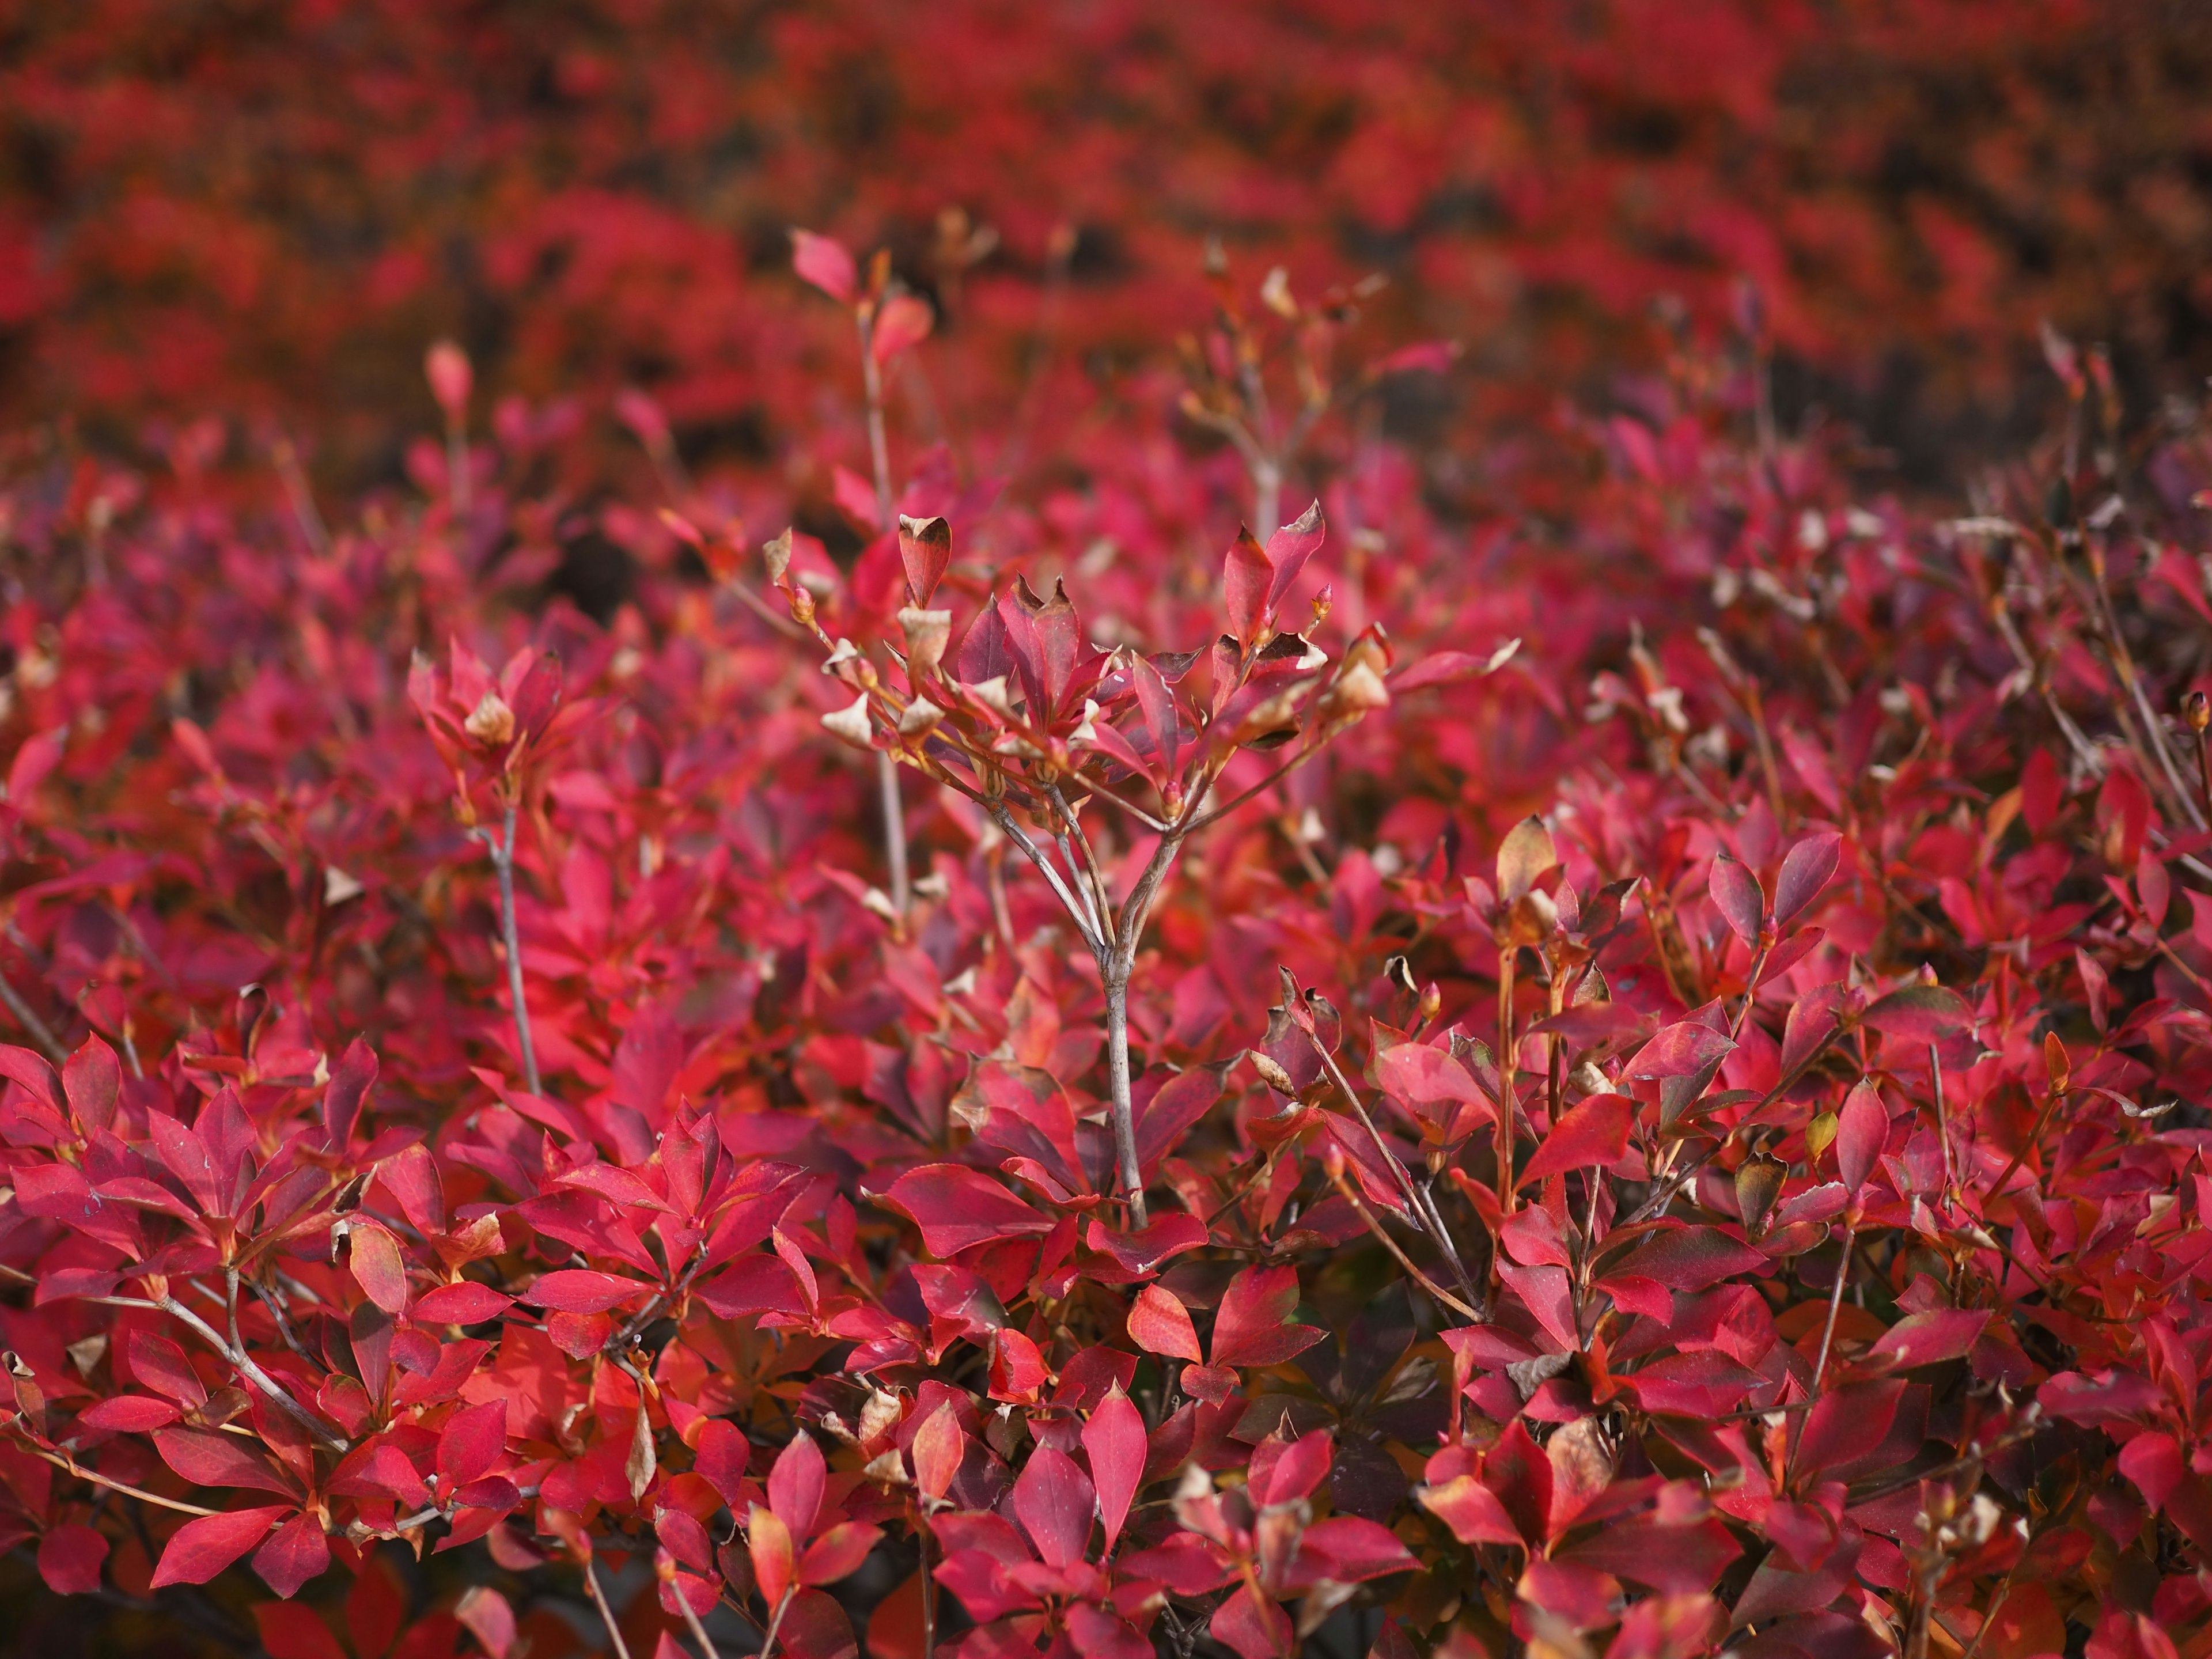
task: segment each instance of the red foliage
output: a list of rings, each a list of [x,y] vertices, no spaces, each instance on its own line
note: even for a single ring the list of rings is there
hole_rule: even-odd
[[[654,479],[602,497],[572,409],[486,399],[468,352],[410,337],[441,434],[330,524],[289,447],[275,489],[210,471],[222,428],[190,428],[144,472],[46,432],[6,450],[0,1000],[22,1045],[0,1045],[0,1325],[14,1406],[0,1431],[0,1538],[53,1593],[151,1607],[177,1644],[293,1657],[609,1650],[899,1656],[1334,1650],[1661,1658],[2197,1654],[2212,1644],[2212,1449],[2202,1431],[2212,973],[2211,599],[2198,511],[2212,441],[2180,418],[2139,436],[2107,356],[2045,339],[2067,423],[1954,515],[1875,494],[1838,443],[1775,417],[1770,335],[1673,319],[1604,414],[1559,413],[1540,481],[1500,461],[1482,514],[1445,457],[1387,442],[1380,412],[1412,375],[1467,374],[1440,344],[1371,351],[1373,292],[1208,266],[1214,304],[1172,386],[1142,376],[1098,392],[990,361],[1018,331],[963,241],[925,304],[915,270],[777,222],[775,278],[738,304],[706,270],[664,391],[612,400]],[[742,341],[814,471],[699,466],[690,441]],[[1316,96],[1357,18],[1255,25],[1185,7],[1156,27],[1286,54],[1285,88]],[[564,554],[603,541],[635,562],[600,621],[543,590]],[[552,69],[554,94],[589,109],[672,14]],[[1413,84],[1368,93],[1407,151],[1425,77],[1464,75],[1449,19]],[[1070,329],[1094,347],[1170,308],[1135,279]],[[356,26],[495,53],[508,34],[398,9]],[[926,111],[980,70],[957,52],[884,70]],[[677,157],[707,141],[674,76],[646,110]],[[611,382],[538,337],[497,378]],[[17,76],[76,109],[59,21]],[[1075,69],[1015,30],[1001,62],[1050,86]],[[1580,61],[1559,36],[1499,18],[1495,49]],[[990,158],[930,135],[937,198]],[[832,55],[811,16],[775,22],[785,64]],[[180,101],[270,70],[252,54],[210,64]],[[633,275],[593,290],[675,328]],[[1783,331],[1818,329],[1806,286],[1783,285]],[[459,94],[368,75],[343,97]],[[580,117],[572,142],[599,165],[623,146]],[[587,191],[548,215],[629,222]],[[1722,7],[1683,35],[1746,44]],[[1775,55],[1827,37],[1781,16]]]

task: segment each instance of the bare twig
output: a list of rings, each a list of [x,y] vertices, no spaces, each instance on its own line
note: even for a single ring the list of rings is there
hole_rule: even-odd
[[[58,1066],[68,1059],[68,1050],[53,1031],[20,994],[3,974],[0,974],[0,999],[16,1022]]]
[[[501,902],[501,921],[513,1011],[526,1087],[533,1097],[543,1093],[526,1003],[514,895],[514,863],[518,803],[511,799],[505,805],[502,837],[495,839],[489,829],[479,827],[475,832],[490,852],[497,877]]]

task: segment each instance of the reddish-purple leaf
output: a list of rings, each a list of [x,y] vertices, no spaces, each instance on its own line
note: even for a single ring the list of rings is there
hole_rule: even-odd
[[[1866,1356],[1869,1361],[1902,1370],[1966,1357],[1992,1316],[1988,1310],[1936,1309],[1909,1316],[1883,1334]]]
[[[1793,847],[1784,859],[1778,876],[1773,910],[1778,929],[1785,928],[1820,896],[1836,871],[1839,859],[1841,836],[1834,832],[1822,832],[1806,837]]]
[[[1443,1520],[1456,1539],[1464,1543],[1521,1546],[1524,1541],[1498,1497],[1473,1474],[1461,1474],[1440,1485],[1418,1488],[1417,1495],[1422,1505]]]
[[[1619,1162],[1626,1153],[1637,1109],[1636,1103],[1626,1096],[1602,1093],[1588,1098],[1566,1111],[1547,1135],[1517,1180],[1523,1186],[1573,1169],[1608,1165]]]
[[[204,1405],[209,1397],[207,1389],[177,1344],[149,1330],[132,1329],[125,1346],[131,1374],[140,1382],[185,1406]]]
[[[836,1583],[856,1572],[866,1561],[880,1535],[880,1528],[873,1524],[848,1521],[832,1526],[806,1547],[797,1565],[796,1576],[801,1585],[818,1586]]]
[[[289,1601],[301,1588],[328,1568],[331,1557],[321,1521],[312,1513],[301,1513],[277,1528],[253,1556],[253,1570],[282,1597]]]
[[[1135,1493],[1140,1486],[1149,1445],[1142,1415],[1119,1387],[1114,1388],[1093,1412],[1083,1428],[1082,1439],[1089,1461],[1101,1519],[1104,1528],[1104,1550],[1112,1552]]]
[[[1589,1539],[1565,1551],[1561,1558],[1671,1595],[1699,1594],[1709,1590],[1742,1552],[1724,1524],[1717,1518],[1672,1525],[1650,1515],[1608,1522]]]
[[[1273,1435],[1255,1449],[1248,1468],[1247,1487],[1255,1503],[1264,1505],[1289,1503],[1308,1497],[1328,1474],[1334,1460],[1334,1443],[1333,1433],[1322,1428],[1290,1441]]]
[[[104,1040],[94,1033],[69,1058],[63,1068],[64,1091],[73,1117],[83,1127],[106,1130],[112,1122],[121,1084],[120,1066],[115,1053]]]
[[[1755,875],[1740,861],[1723,852],[1713,859],[1709,877],[1709,891],[1713,902],[1733,932],[1747,945],[1756,945],[1764,921],[1765,896]]]
[[[853,255],[840,243],[829,237],[796,228],[792,230],[793,270],[801,278],[842,303],[852,305],[858,296],[858,272]]]
[[[1976,1021],[1972,1009],[1959,994],[1940,985],[1910,985],[1881,997],[1864,1009],[1864,1024],[1887,1035],[1918,1043],[1928,1042],[1948,1031],[1972,1027]]]
[[[1796,1466],[1816,1480],[1824,1471],[1862,1459],[1876,1451],[1887,1437],[1905,1399],[1908,1384],[1899,1378],[1828,1389],[1809,1412],[1796,1454]]]
[[[1890,1127],[1889,1112],[1875,1087],[1863,1081],[1849,1092],[1838,1116],[1834,1146],[1839,1173],[1846,1189],[1856,1195],[1866,1182],[1886,1145]]]
[[[506,1451],[507,1401],[501,1397],[455,1412],[441,1431],[436,1449],[436,1465],[442,1491],[451,1492],[489,1473]]]
[[[376,1306],[396,1316],[406,1311],[409,1293],[406,1269],[397,1239],[386,1230],[375,1223],[356,1221],[348,1235],[349,1270],[356,1282]]]
[[[871,345],[878,363],[885,363],[927,337],[932,331],[935,314],[927,301],[910,294],[896,294],[884,302],[872,325]]]
[[[790,1529],[770,1510],[756,1504],[750,1510],[745,1528],[749,1558],[758,1589],[769,1606],[776,1606],[794,1585],[796,1553]]]
[[[100,1401],[80,1414],[79,1422],[86,1427],[114,1432],[144,1432],[179,1421],[180,1413],[177,1404],[146,1395],[125,1394]]]
[[[289,1494],[293,1487],[255,1443],[236,1437],[196,1429],[176,1427],[156,1431],[153,1436],[156,1449],[170,1469],[196,1486],[245,1487]]]
[[[1729,1037],[1693,1018],[1664,1027],[1629,1060],[1624,1072],[1632,1078],[1662,1079],[1692,1075],[1725,1058],[1736,1046]]]
[[[322,1109],[323,1119],[331,1145],[342,1150],[349,1141],[362,1107],[378,1073],[378,1058],[363,1040],[357,1037],[349,1043],[331,1074],[325,1090]]]
[[[1203,1357],[1192,1321],[1182,1304],[1160,1285],[1146,1285],[1134,1298],[1127,1317],[1129,1339],[1145,1352],[1200,1362]]]
[[[415,1298],[411,1316],[417,1324],[476,1324],[495,1318],[513,1304],[513,1299],[483,1285],[466,1280],[435,1287]]]
[[[1494,1117],[1494,1108],[1465,1066],[1448,1051],[1419,1043],[1401,1042],[1382,1053],[1374,1062],[1377,1085],[1392,1097],[1416,1105],[1450,1103],[1481,1107],[1483,1119]]]
[[[238,1510],[188,1521],[169,1539],[150,1581],[155,1589],[176,1583],[206,1583],[261,1542],[278,1518],[296,1513],[288,1505]]]
[[[1388,1528],[1371,1520],[1337,1514],[1307,1527],[1301,1539],[1298,1576],[1343,1583],[1357,1583],[1408,1570],[1419,1565],[1404,1544]]]
[[[106,1537],[90,1526],[67,1524],[50,1528],[40,1536],[37,1551],[37,1568],[47,1587],[58,1595],[94,1593],[100,1588],[101,1567],[111,1548]]]
[[[912,605],[927,607],[949,564],[951,554],[950,528],[943,516],[921,520],[902,516],[899,522],[899,544]]]
[[[814,1532],[826,1482],[826,1464],[818,1445],[803,1430],[787,1444],[771,1468],[768,1483],[770,1507],[796,1540],[805,1540]]]
[[[1264,603],[1264,614],[1271,617],[1279,607],[1303,568],[1326,539],[1326,528],[1320,503],[1316,498],[1297,520],[1276,529],[1269,537],[1264,554],[1272,572]]]
[[[1212,1338],[1211,1364],[1213,1367],[1273,1365],[1283,1363],[1326,1337],[1324,1330],[1292,1322],[1301,1295],[1296,1267],[1285,1265],[1270,1267],[1248,1267],[1232,1278],[1217,1310]]]
[[[1273,573],[1265,551],[1243,526],[1225,554],[1224,571],[1224,600],[1231,634],[1241,643],[1249,647],[1265,625],[1267,599]]]
[[[561,1269],[540,1275],[521,1298],[533,1305],[577,1314],[599,1313],[629,1304],[651,1293],[653,1286],[592,1269]]]
[[[889,1202],[908,1215],[921,1230],[924,1242],[933,1255],[944,1258],[971,1246],[1003,1238],[1040,1236],[1051,1231],[1053,1224],[982,1173],[962,1165],[939,1164],[912,1170],[895,1182],[885,1196]]]
[[[1091,1480],[1071,1457],[1047,1445],[1033,1449],[1013,1487],[1012,1502],[1015,1515],[1042,1560],[1050,1566],[1066,1567],[1084,1560],[1087,1551],[1097,1495]]]

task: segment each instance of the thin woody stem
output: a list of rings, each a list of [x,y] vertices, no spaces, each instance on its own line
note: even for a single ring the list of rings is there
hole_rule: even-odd
[[[533,1097],[543,1094],[526,1003],[514,895],[514,858],[519,803],[510,799],[504,810],[502,838],[495,842],[490,830],[480,828],[475,832],[484,842],[493,859],[501,896],[501,923],[513,1012],[526,1087]]]
[[[866,409],[866,418],[880,534],[894,534],[897,532],[880,369],[873,347],[875,314],[871,305],[856,310]],[[876,764],[891,902],[896,915],[903,920],[911,906],[911,887],[902,802],[896,759],[886,750],[878,750]]]
[[[696,1612],[691,1608],[687,1599],[679,1591],[675,1597],[683,1617],[694,1639],[701,1648],[707,1659],[721,1659],[719,1652]]]
[[[165,1312],[182,1322],[210,1344],[239,1372],[274,1404],[296,1420],[319,1443],[342,1453],[351,1444],[345,1437],[332,1433],[313,1413],[277,1384],[241,1346],[234,1346],[221,1333],[173,1297],[164,1297],[155,1304]]]
[[[21,1449],[74,1476],[142,1501],[203,1518],[223,1512],[163,1496],[82,1468],[69,1458],[30,1444]]]
[[[1441,1305],[1449,1307],[1475,1324],[1486,1322],[1477,1310],[1438,1285],[1418,1267],[1388,1233],[1340,1168],[1327,1171],[1333,1183],[1352,1206],[1369,1231],[1381,1242],[1403,1270]]]
[[[630,1659],[629,1651],[598,1579],[593,1561],[587,1556],[583,1562],[583,1575],[588,1593],[612,1641],[617,1659]],[[763,1656],[767,1650],[764,1645],[763,1651]]]
[[[0,974],[0,1000],[17,1023],[58,1066],[66,1062],[68,1056],[67,1049],[52,1030],[15,988],[3,974]]]

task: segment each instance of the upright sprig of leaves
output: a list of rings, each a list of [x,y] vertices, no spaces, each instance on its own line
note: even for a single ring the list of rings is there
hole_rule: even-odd
[[[857,693],[852,704],[823,719],[843,741],[889,757],[975,802],[1042,876],[1093,959],[1104,997],[1109,1094],[1119,1179],[1133,1225],[1147,1224],[1131,1093],[1128,993],[1146,924],[1190,836],[1271,787],[1369,713],[1389,704],[1389,652],[1379,626],[1362,633],[1334,660],[1311,638],[1328,612],[1325,589],[1303,631],[1279,630],[1277,614],[1326,533],[1318,502],[1262,545],[1243,532],[1225,557],[1223,594],[1227,629],[1206,652],[1103,651],[1087,641],[1063,582],[1042,599],[1022,579],[976,611],[948,661],[955,613],[931,606],[952,553],[950,527],[942,518],[900,522],[908,605],[898,613],[905,649],[890,649],[888,673],[852,643],[821,631],[810,590],[791,579],[789,534],[768,546],[769,574],[830,653],[825,666]],[[1101,817],[1110,812],[1150,845],[1123,888],[1116,881]],[[1224,785],[1234,764],[1256,753],[1261,775]]]

